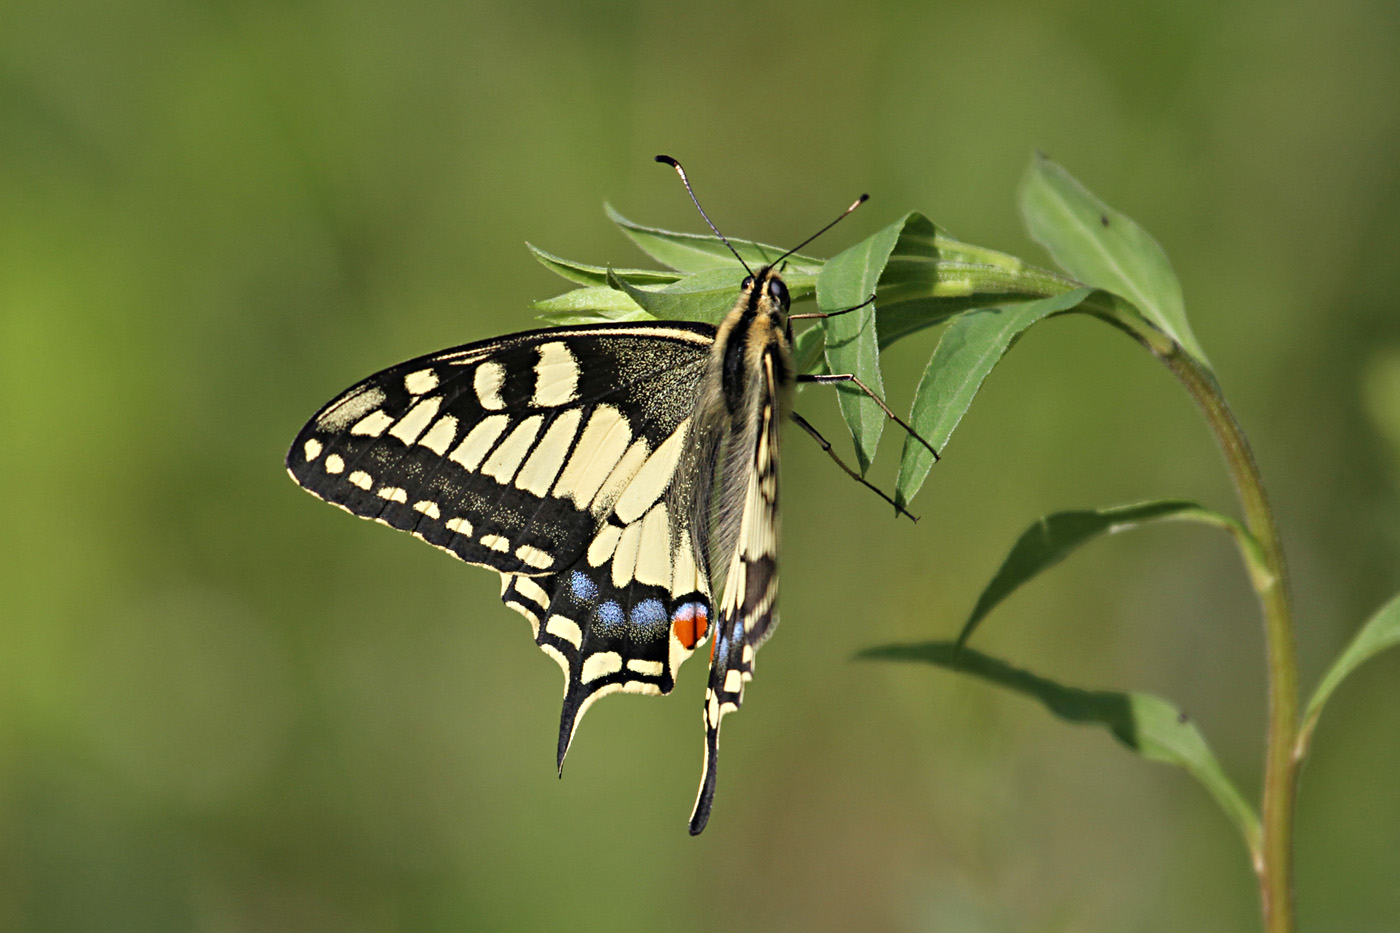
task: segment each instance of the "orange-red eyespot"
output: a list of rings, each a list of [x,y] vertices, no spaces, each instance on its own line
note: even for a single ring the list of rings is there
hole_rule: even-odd
[[[679,606],[673,614],[673,631],[677,639],[686,650],[693,650],[698,643],[703,640],[708,630],[708,608],[704,603],[692,602]]]

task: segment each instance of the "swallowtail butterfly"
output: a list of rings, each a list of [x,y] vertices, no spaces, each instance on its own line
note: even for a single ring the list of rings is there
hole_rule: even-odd
[[[789,294],[777,268],[781,259],[747,275],[732,309],[718,326],[692,322],[606,323],[529,331],[439,351],[386,369],[349,388],[321,409],[300,431],[285,461],[293,479],[312,494],[352,513],[408,532],[460,559],[501,573],[503,601],[529,620],[537,645],[562,666],[566,680],[558,743],[559,767],[585,710],[608,693],[669,694],[680,664],[709,641],[710,671],[703,712],[706,755],[689,831],[698,835],[708,821],[715,789],[718,736],[723,715],[739,709],[757,649],[776,624],[779,426],[789,415],[821,440],[789,407],[795,381],[859,381],[847,376],[801,376],[793,370],[790,320],[824,315],[789,315]]]

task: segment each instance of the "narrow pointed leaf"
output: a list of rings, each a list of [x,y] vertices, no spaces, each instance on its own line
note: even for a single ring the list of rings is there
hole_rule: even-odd
[[[1060,561],[1091,540],[1102,535],[1113,534],[1153,521],[1196,521],[1225,529],[1234,537],[1250,572],[1258,579],[1268,579],[1266,565],[1257,542],[1237,520],[1186,500],[1158,500],[1143,503],[1092,510],[1063,511],[1045,516],[1024,531],[978,600],[958,637],[957,645],[964,645],[983,618],[997,605],[1023,584]]]
[[[722,241],[713,236],[668,231],[636,224],[621,215],[610,205],[604,205],[609,218],[648,255],[671,268],[683,272],[698,272],[722,268],[737,269],[742,279],[742,268]],[[751,241],[731,238],[730,242],[749,265],[756,268],[774,261],[785,253],[784,249]],[[788,270],[815,274],[822,267],[822,261],[799,253],[788,257]]]
[[[1118,741],[1144,758],[1180,767],[1196,779],[1236,824],[1251,852],[1258,852],[1260,836],[1259,817],[1229,779],[1195,724],[1175,705],[1156,695],[1134,692],[1094,691],[1068,687],[949,641],[876,647],[860,652],[860,658],[922,662],[977,677],[1040,701],[1054,716],[1071,723],[1105,726]]]
[[[527,247],[542,265],[566,279],[580,285],[589,286],[607,286],[609,267],[588,265],[561,258],[527,243]],[[634,285],[666,285],[682,278],[681,273],[656,270],[623,269],[610,269],[615,276]]]
[[[1031,266],[1015,256],[960,241],[916,212],[907,216],[878,284],[878,329],[881,349],[906,336],[941,323],[966,310],[1052,296],[1073,289],[1077,283],[1061,275]]]
[[[547,299],[536,301],[532,307],[541,312],[540,318],[556,324],[594,323],[605,321],[632,320],[648,320],[653,318],[624,291],[606,287],[584,287]]]
[[[1306,755],[1316,723],[1325,704],[1340,683],[1364,662],[1383,650],[1400,644],[1400,596],[1396,596],[1367,621],[1322,678],[1306,708],[1297,744],[1295,757],[1301,759]]]
[[[608,282],[612,288],[625,294],[654,317],[663,320],[680,320],[716,323],[733,307],[741,292],[743,272],[731,266],[687,275],[675,282],[659,287],[641,287],[628,282],[619,275],[609,275]],[[786,279],[793,300],[800,300],[811,295],[815,287],[813,277],[797,272]]]
[[[873,294],[906,222],[924,219],[919,215],[911,214],[828,260],[817,279],[817,302],[823,312],[841,311],[862,304]],[[876,322],[877,310],[873,304],[854,311],[825,319],[825,359],[832,374],[852,374],[873,392],[883,398],[884,392],[880,370]],[[856,385],[837,385],[840,409],[854,440],[861,473],[866,471],[873,459],[884,426],[885,416],[880,407]]]
[[[1021,210],[1031,236],[1047,248],[1060,265],[1084,283],[1111,291],[1129,300],[1148,319],[1200,362],[1208,362],[1187,321],[1181,287],[1161,246],[1137,223],[1103,203],[1058,165],[1042,155],[1036,155],[1023,181],[1020,194]]]
[[[609,277],[609,284],[614,288],[625,293],[652,316],[664,320],[679,320],[717,322],[732,306],[738,293],[734,268],[725,268],[692,274],[671,286],[660,288],[642,288],[626,282],[615,276]]]
[[[1013,343],[1031,325],[1049,316],[1075,309],[1094,290],[1082,288],[1049,298],[969,311],[958,316],[946,327],[917,387],[909,424],[941,452],[989,373]],[[927,448],[909,435],[905,438],[895,496],[901,508],[913,500],[935,460]]]

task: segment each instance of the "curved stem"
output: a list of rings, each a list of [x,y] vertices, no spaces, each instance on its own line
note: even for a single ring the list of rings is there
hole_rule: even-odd
[[[1262,840],[1254,865],[1260,888],[1265,931],[1269,933],[1293,933],[1292,836],[1297,769],[1293,749],[1297,734],[1299,717],[1297,660],[1283,551],[1257,463],[1243,431],[1230,410],[1213,375],[1177,346],[1168,353],[1158,354],[1194,398],[1210,424],[1223,453],[1243,509],[1246,527],[1259,543],[1270,575],[1253,581],[1262,610],[1265,629],[1269,704],[1267,740],[1262,806]]]

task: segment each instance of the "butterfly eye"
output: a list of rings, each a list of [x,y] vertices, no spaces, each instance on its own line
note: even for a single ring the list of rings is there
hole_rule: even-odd
[[[785,285],[781,280],[773,279],[768,282],[768,293],[771,298],[785,309],[789,304],[789,296]]]
[[[754,279],[752,275],[746,276],[741,285],[741,290],[747,290],[754,284]]]

